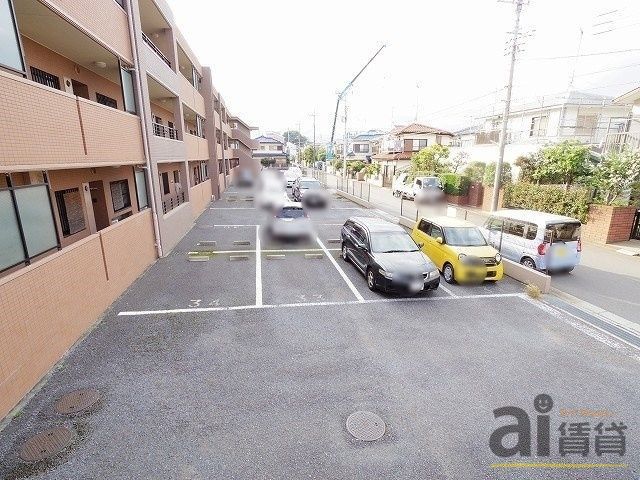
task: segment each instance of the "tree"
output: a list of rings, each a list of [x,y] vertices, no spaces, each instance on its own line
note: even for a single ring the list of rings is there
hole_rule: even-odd
[[[634,183],[640,180],[640,152],[626,149],[621,152],[609,152],[605,157],[600,164],[597,165],[591,179],[591,183],[597,190],[597,198],[601,201],[608,205],[612,204],[617,197],[626,190],[631,189]]]
[[[483,180],[486,167],[486,163],[479,161],[473,161],[467,165],[464,171],[464,175],[468,177],[471,182],[482,182]]]
[[[535,177],[535,175],[542,161],[541,151],[524,156],[524,155],[517,158],[513,163],[520,168],[520,172],[519,181],[531,183],[540,183],[539,179]]]
[[[316,152],[313,146],[309,145],[308,145],[302,150],[301,159],[303,164],[308,166],[313,164],[315,160]]]
[[[317,156],[316,154],[317,161],[325,161],[326,159],[327,153],[325,148],[324,147],[320,147],[317,151]]]
[[[532,173],[532,177],[539,182],[546,183],[558,182],[564,184],[566,191],[573,184],[576,179],[586,176],[590,173],[590,166],[589,162],[591,155],[589,147],[575,140],[567,140],[560,143],[548,146],[541,149],[539,162]]]
[[[282,134],[285,140],[293,144],[298,145],[298,140],[300,140],[300,146],[306,146],[309,142],[307,138],[299,132],[294,130],[290,130],[286,131]]]
[[[486,186],[493,186],[494,184],[496,167],[496,163],[491,163],[486,166],[484,174],[484,178],[483,183]],[[510,164],[506,162],[502,164],[502,170],[501,174],[500,185],[503,186],[508,183],[511,183],[512,179],[512,169]]]
[[[435,144],[430,146],[429,146],[412,155],[411,160],[411,168],[413,172],[442,173],[448,169],[444,163],[449,156],[450,152],[449,147],[441,145]]]
[[[458,151],[448,163],[448,167],[452,173],[457,173],[458,169],[463,165],[467,163],[469,155],[468,153],[463,151]]]

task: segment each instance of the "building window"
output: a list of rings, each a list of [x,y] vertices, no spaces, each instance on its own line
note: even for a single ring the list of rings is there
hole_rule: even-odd
[[[135,98],[135,92],[133,74],[129,67],[126,67],[121,64],[121,82],[124,104],[124,110],[128,112],[133,114],[137,114],[137,110]]]
[[[124,9],[126,9],[125,0],[114,0]]]
[[[148,198],[147,187],[146,174],[144,170],[135,169],[134,173],[136,189],[138,205],[138,210],[142,210],[149,207],[149,203]]]
[[[168,195],[170,192],[170,188],[168,172],[164,172],[161,174],[162,190],[164,195]]]
[[[79,188],[73,188],[55,192],[56,205],[58,210],[63,237],[67,237],[86,229],[85,218],[82,203],[83,203]]]
[[[44,71],[32,66],[30,69],[31,71],[32,80],[36,82],[55,89],[60,90],[60,82],[59,77]]]
[[[537,117],[532,117],[529,135],[531,137],[535,137],[546,136],[547,130],[548,116],[539,116]]]
[[[0,239],[0,271],[6,270],[22,263],[29,264],[31,259],[55,248],[59,248],[59,244],[49,192],[49,187],[45,174],[33,182],[44,182],[25,185],[22,181],[19,188],[14,188],[11,175],[7,174],[0,183]],[[30,175],[29,179],[37,177]]]
[[[426,147],[427,147],[428,141],[427,139],[413,139],[412,142],[412,150],[414,151],[418,151]]]
[[[354,144],[354,153],[369,153],[369,145],[367,144]]]
[[[98,93],[96,93],[96,101],[101,104],[112,108],[117,109],[117,101],[114,99],[102,94]]]
[[[114,213],[125,209],[131,207],[131,203],[129,191],[128,180],[120,180],[118,181],[110,182],[110,187],[113,207]]]
[[[577,118],[575,135],[582,135],[591,136],[595,134],[597,129],[598,117],[597,115],[578,115]]]
[[[218,160],[218,172],[221,173],[223,172],[223,160]]]
[[[205,120],[202,116],[196,115],[196,135],[202,138],[205,138],[205,130],[204,126],[205,124]]]
[[[11,0],[0,0],[0,65],[5,66],[17,71],[24,72],[24,68],[15,20],[11,3]]]

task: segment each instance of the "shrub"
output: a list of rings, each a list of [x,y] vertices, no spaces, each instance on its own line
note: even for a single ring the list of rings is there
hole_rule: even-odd
[[[562,186],[546,185],[538,185],[522,182],[524,183],[511,184],[505,185],[503,204],[505,208],[516,208],[529,209],[562,215],[573,217],[579,219],[582,223],[586,223],[589,207],[589,194],[588,189],[582,188],[578,188],[567,191]]]
[[[378,176],[379,173],[381,168],[380,164],[376,162],[373,163],[369,164],[367,164],[362,170],[362,172],[368,177],[374,177]]]
[[[365,163],[359,160],[348,162],[347,163],[347,171],[353,173],[357,173],[364,169],[367,165]]]
[[[447,173],[441,174],[439,176],[443,184],[445,194],[460,196],[464,196],[468,194],[469,187],[471,182],[469,178],[466,176],[453,173]]]
[[[484,174],[483,185],[488,186],[493,186],[495,177],[496,163],[491,163],[486,166]],[[511,183],[512,179],[512,169],[510,164],[505,162],[502,166],[501,181],[501,186]]]
[[[449,147],[437,144],[436,144],[423,148],[418,152],[414,153],[411,158],[411,170],[415,172],[422,171],[430,171],[439,173],[447,171],[447,166],[445,162],[448,158],[450,153]]]
[[[474,161],[469,163],[465,169],[463,174],[469,178],[471,182],[482,182],[483,180],[486,168],[486,163],[479,161]]]
[[[625,149],[621,152],[610,152],[605,157],[597,166],[590,182],[597,190],[597,199],[602,202],[608,205],[612,204],[625,190],[631,190],[635,182],[640,179],[640,152]],[[625,205],[629,203],[623,202]]]
[[[534,299],[539,299],[542,297],[542,293],[541,289],[537,286],[532,284],[526,284],[524,289],[526,294],[530,297]]]

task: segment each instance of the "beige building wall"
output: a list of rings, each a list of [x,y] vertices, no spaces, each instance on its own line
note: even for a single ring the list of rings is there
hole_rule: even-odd
[[[100,317],[104,311],[156,258],[151,213],[147,210],[80,241],[34,264],[0,279],[0,343],[0,418],[4,417],[40,380],[66,352]],[[60,295],[60,285],[64,285],[67,295]]]

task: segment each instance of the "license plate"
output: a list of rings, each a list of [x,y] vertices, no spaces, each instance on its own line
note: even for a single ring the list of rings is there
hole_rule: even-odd
[[[557,248],[554,253],[559,257],[561,257],[566,256],[567,252],[566,248]]]
[[[421,281],[415,281],[410,284],[410,289],[413,291],[421,291],[424,287],[424,283]]]

